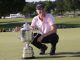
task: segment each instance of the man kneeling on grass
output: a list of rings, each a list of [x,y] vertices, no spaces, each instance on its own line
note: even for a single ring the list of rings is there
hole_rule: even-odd
[[[32,21],[31,26],[33,29],[38,28],[38,31],[39,29],[40,33],[35,33],[32,35],[36,36],[33,40],[32,44],[36,47],[40,49],[41,50],[40,55],[44,55],[46,50],[47,50],[47,46],[41,43],[51,43],[51,48],[50,55],[55,55],[56,45],[58,41],[59,38],[57,34],[57,30],[56,25],[54,19],[54,17],[50,14],[45,11],[45,6],[44,5],[40,3],[41,4],[37,4],[36,9],[36,11],[38,15],[34,17]]]

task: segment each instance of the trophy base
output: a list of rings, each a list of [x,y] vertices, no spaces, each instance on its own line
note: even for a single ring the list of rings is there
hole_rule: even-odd
[[[21,59],[34,59],[36,57],[33,56],[31,57],[25,57]]]

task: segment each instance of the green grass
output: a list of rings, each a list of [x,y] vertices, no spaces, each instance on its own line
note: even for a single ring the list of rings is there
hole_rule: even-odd
[[[23,22],[28,21],[29,22],[33,19],[31,18],[26,18],[28,19],[22,18],[14,18],[10,19],[0,19],[0,24],[11,23]]]
[[[56,23],[59,24],[80,24],[80,17],[70,18],[72,17],[62,17],[64,18],[55,17]],[[26,21],[31,22],[32,20],[32,18],[25,18],[27,19],[21,18],[16,18],[12,19],[0,19],[0,24],[5,23],[12,23],[21,22],[25,22]]]
[[[54,19],[56,19],[56,23],[59,24],[80,24],[80,17],[70,18],[72,17],[65,17],[61,18],[57,17]]]
[[[57,46],[56,55],[54,56],[49,56],[49,54],[48,54],[50,50],[50,46],[51,48],[50,44],[45,44],[49,47],[48,48],[46,52],[46,55],[41,56],[43,55],[39,55],[39,51],[40,53],[39,49],[35,48],[37,47],[32,46],[34,50],[35,54],[35,57],[37,58],[31,60],[80,60],[80,28],[72,28],[70,29],[58,29],[58,34],[60,38],[58,43]],[[23,43],[17,38],[19,33],[20,32],[0,32],[0,60],[21,60],[22,53]]]

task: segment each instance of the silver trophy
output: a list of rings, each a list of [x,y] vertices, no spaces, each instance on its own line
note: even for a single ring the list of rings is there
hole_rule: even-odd
[[[22,26],[24,27],[20,29],[20,40],[24,42],[23,52],[22,57],[24,59],[29,59],[34,58],[34,54],[33,49],[31,46],[32,36],[32,30],[31,32],[30,27],[28,23],[26,23]]]

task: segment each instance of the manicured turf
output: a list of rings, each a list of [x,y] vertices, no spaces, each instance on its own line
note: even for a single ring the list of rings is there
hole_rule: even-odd
[[[69,29],[58,29],[58,34],[60,38],[58,43],[57,46],[56,55],[55,56],[51,56],[49,55],[50,47],[51,47],[50,44],[45,44],[49,47],[48,48],[46,52],[46,55],[39,55],[40,50],[33,46],[32,46],[34,50],[35,56],[37,58],[31,60],[80,60],[80,28],[71,28]],[[0,32],[0,60],[21,60],[22,52],[23,44],[18,38],[18,36],[19,32]]]
[[[80,17],[70,18],[72,17],[61,17],[63,18],[59,17],[55,17],[56,23],[59,24],[80,24]],[[15,18],[11,19],[0,19],[0,24],[9,23],[24,22],[26,21],[31,22],[32,20],[32,18],[25,18],[27,19],[21,18]]]
[[[80,24],[80,17],[70,18],[72,17],[62,17],[64,18],[55,17],[56,23],[59,24]]]

